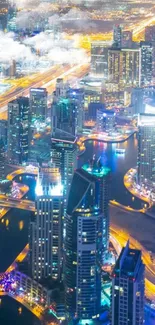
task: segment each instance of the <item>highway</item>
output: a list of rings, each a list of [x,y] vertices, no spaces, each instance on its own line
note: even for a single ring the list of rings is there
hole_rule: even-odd
[[[35,211],[35,206],[34,202],[27,200],[23,200],[12,198],[10,198],[10,197],[6,199],[6,197],[1,199],[1,194],[0,197],[0,206],[3,206],[5,208],[14,208],[26,210],[31,211]]]
[[[150,196],[145,193],[144,194],[144,189],[137,188],[136,184],[135,179],[137,173],[137,169],[135,168],[131,168],[124,176],[124,185],[131,194],[137,197],[143,201],[148,203],[148,207],[149,209],[154,205],[154,201],[150,199]]]
[[[21,253],[20,251],[20,253],[13,262],[8,268],[5,272],[8,273],[12,271],[16,268],[17,264],[18,263],[20,262],[21,263],[26,257],[29,251],[29,244],[27,244],[22,251]]]
[[[75,83],[75,79],[81,78],[83,76],[88,72],[89,68],[89,64],[85,63],[81,63],[83,64],[73,65],[64,65],[58,67],[54,67],[47,71],[41,74],[38,74],[38,77],[36,77],[28,82],[29,86],[25,86],[24,80],[20,87],[18,85],[18,81],[17,86],[10,89],[5,94],[0,97],[0,119],[5,118],[7,118],[7,114],[5,114],[5,112],[7,113],[7,108],[8,102],[15,99],[20,96],[29,96],[29,92],[31,88],[35,88],[40,87],[46,88],[50,96],[55,89],[56,80],[59,78],[62,78],[71,82],[71,83]],[[26,76],[25,79],[26,81]]]
[[[124,211],[127,211],[141,213],[145,213],[147,210],[147,208],[137,209],[131,208],[130,206],[126,206],[122,204],[121,204],[118,202],[114,200],[110,200],[110,205],[116,206],[120,208]]]

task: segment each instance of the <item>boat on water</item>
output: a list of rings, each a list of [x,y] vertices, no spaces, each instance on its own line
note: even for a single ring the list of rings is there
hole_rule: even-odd
[[[125,154],[125,151],[127,150],[118,148],[115,150],[115,153],[120,154]]]

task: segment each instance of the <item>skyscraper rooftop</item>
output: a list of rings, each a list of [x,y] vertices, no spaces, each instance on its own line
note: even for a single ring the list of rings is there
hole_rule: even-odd
[[[82,169],[86,171],[88,173],[94,176],[98,177],[102,177],[108,175],[108,174],[110,171],[111,170],[107,167],[97,164],[97,162],[92,165],[88,164],[84,164],[82,167]]]
[[[116,276],[119,274],[124,275],[128,277],[135,277],[139,269],[137,266],[138,265],[140,260],[141,260],[141,252],[140,250],[132,249],[129,246],[129,242],[125,248],[124,247],[116,263],[113,273],[114,276]]]

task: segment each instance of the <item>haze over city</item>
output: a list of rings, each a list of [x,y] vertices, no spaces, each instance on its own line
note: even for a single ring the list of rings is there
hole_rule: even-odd
[[[0,262],[0,325],[144,325],[155,325],[155,113],[155,0],[63,0],[0,0]]]

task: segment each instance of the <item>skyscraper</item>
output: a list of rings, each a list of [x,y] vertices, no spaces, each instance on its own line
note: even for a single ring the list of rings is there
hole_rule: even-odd
[[[63,78],[58,78],[56,82],[56,89],[54,95],[57,97],[54,99],[58,99],[57,100],[61,97],[66,97],[66,94],[69,89],[69,84],[68,82],[64,82]]]
[[[45,121],[45,120],[47,113],[47,98],[48,94],[46,88],[31,88],[30,91],[30,108],[31,120],[32,122],[36,120],[41,121],[39,122]]]
[[[70,188],[73,175],[75,170],[77,166],[77,149],[74,137],[64,137],[62,133],[62,138],[60,137],[60,133],[58,138],[52,138],[51,157],[51,162],[53,166],[53,167],[58,168],[61,175],[61,181],[63,186],[64,202],[64,208],[66,207],[68,195]]]
[[[153,48],[152,55],[152,60],[153,78],[155,75],[155,25],[151,26],[147,26],[145,29],[145,40],[146,42],[150,42],[151,43]]]
[[[8,150],[7,154],[9,163],[20,164],[27,161],[28,159],[28,148],[29,126],[29,99],[26,97],[20,97],[8,103],[8,109]]]
[[[55,138],[59,132],[62,131],[66,134],[70,134],[74,136],[76,132],[76,121],[77,123],[76,116],[76,104],[70,98],[66,97],[60,97],[59,99],[53,102],[52,107],[52,133]]]
[[[5,145],[7,144],[7,135],[8,127],[7,129],[8,121],[4,120],[0,120],[0,139],[1,137]]]
[[[5,152],[4,143],[1,137],[0,139],[0,182],[4,180],[5,178]]]
[[[54,279],[60,279],[61,275],[62,267],[62,227],[63,205],[63,190],[60,175],[58,169],[54,168],[46,167],[48,168],[41,168],[36,187],[36,198],[35,202],[36,206],[36,211],[35,220],[31,222],[30,227],[29,239],[30,251],[30,256],[29,260],[31,276],[35,279],[46,278],[50,276]]]
[[[64,83],[62,79],[58,79],[56,85],[56,89],[54,93],[52,106],[51,111],[52,131],[52,135],[57,138],[57,134],[62,133],[63,131],[65,138],[68,134],[69,135],[75,136],[79,131],[80,130],[81,131],[83,124],[83,115],[84,97],[84,93],[83,89],[74,89],[70,88],[68,83]]]
[[[153,114],[139,114],[138,119],[138,159],[137,163],[138,169],[138,180],[139,184],[150,185],[150,186],[155,185],[155,115]]]
[[[114,25],[113,34],[113,46],[120,49],[122,46],[122,27],[120,25],[116,25],[115,27]]]
[[[109,169],[102,166],[99,161],[93,161],[89,164],[84,165],[81,169],[77,169],[73,177],[68,201],[66,217],[65,257],[64,258],[64,273],[65,295],[66,313],[68,317],[75,317],[79,319],[90,319],[98,317],[100,311],[101,301],[101,267],[108,247],[109,231],[109,211],[108,207],[109,197]]]
[[[116,91],[122,90],[126,87],[139,86],[139,49],[131,49],[127,48],[127,49],[124,48],[120,50],[121,49],[114,48],[116,49],[109,49],[108,56],[108,79],[109,83],[113,84]]]
[[[144,273],[145,269],[144,265],[142,261],[141,251],[129,248],[129,241],[124,249],[123,248],[121,253],[117,261],[112,274],[112,282],[111,305],[111,325],[122,325],[126,324],[131,325],[142,325],[144,322],[144,293],[145,289],[144,284]]]
[[[84,113],[83,111],[84,107],[84,94],[85,94],[83,89],[81,88],[75,89],[70,88],[67,92],[67,97],[68,97],[70,101],[74,106],[73,106],[75,110],[75,134],[81,133],[83,125]]]
[[[97,109],[96,128],[98,132],[99,131],[104,132],[104,131],[109,132],[113,132],[115,127],[115,117],[116,113],[115,112],[111,110],[107,110],[103,108],[98,108],[100,109]]]
[[[151,26],[147,26],[145,29],[145,41],[147,42],[151,42],[151,43],[155,42],[155,25]]]
[[[5,29],[7,25],[7,21],[8,9],[8,1],[6,0],[1,0],[0,3],[0,24],[3,30],[4,29]]]
[[[122,47],[125,48],[132,48],[132,31],[128,31],[130,30],[126,31],[123,31],[122,36]]]
[[[132,89],[131,98],[132,113],[133,115],[135,114],[144,113],[145,111],[145,107],[146,103],[155,102],[155,86],[147,86],[149,87],[134,88]],[[153,110],[152,113],[154,113]]]
[[[151,43],[147,42],[141,42],[140,45],[140,85],[142,86],[146,85],[146,86],[151,84],[152,80],[152,74],[153,68],[152,64],[153,52],[153,48]]]
[[[111,42],[99,41],[95,41],[91,43],[91,71],[92,75],[101,78],[105,78],[103,79],[107,80],[108,74],[108,51],[109,47],[113,44]]]

